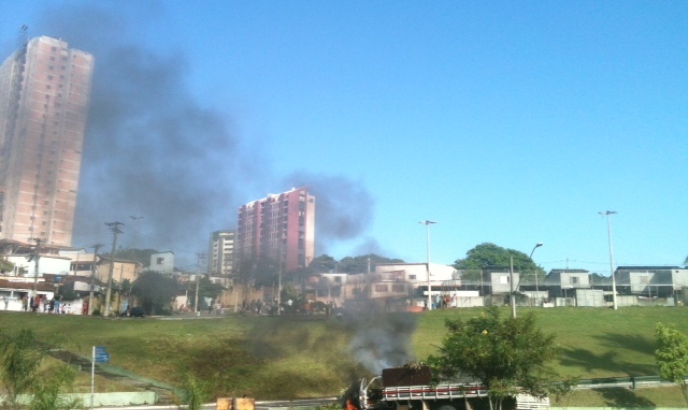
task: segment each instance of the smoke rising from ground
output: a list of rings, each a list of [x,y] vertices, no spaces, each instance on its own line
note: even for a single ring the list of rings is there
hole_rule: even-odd
[[[355,334],[350,344],[350,351],[353,358],[370,372],[377,375],[381,374],[383,369],[393,367],[399,367],[414,360],[411,348],[411,338],[417,326],[415,315],[409,313],[396,313],[392,314],[382,314],[363,317],[352,315]]]
[[[182,53],[168,53],[148,48],[132,33],[137,33],[137,22],[125,20],[112,10],[86,5],[46,12],[40,34],[64,39],[73,47],[94,54],[95,64],[89,119],[83,151],[80,187],[74,231],[74,246],[83,246],[109,239],[104,222],[124,222],[124,234],[138,234],[135,246],[192,253],[205,251],[211,231],[235,227],[237,207],[269,193],[257,193],[255,186],[279,179],[269,175],[256,143],[242,140],[233,129],[227,114],[205,107],[193,97],[185,84],[189,64]],[[326,177],[300,172],[287,179],[299,181],[286,185],[271,183],[277,193],[298,186],[308,186],[317,198],[317,251],[324,252],[333,241],[354,238],[362,233],[372,220],[373,197],[360,185],[342,177]],[[148,13],[145,18],[155,19],[163,3],[135,3]],[[119,242],[131,245],[131,236]]]

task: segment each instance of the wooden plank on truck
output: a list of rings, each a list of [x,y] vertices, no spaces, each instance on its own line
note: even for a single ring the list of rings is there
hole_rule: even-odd
[[[216,410],[233,410],[232,406],[233,398],[231,397],[221,397],[216,399]]]
[[[425,366],[420,367],[406,367],[383,369],[382,376],[383,386],[388,387],[423,385],[431,385],[431,377],[430,368]]]
[[[233,410],[255,410],[255,399],[253,398],[235,398],[234,401],[233,405]]]

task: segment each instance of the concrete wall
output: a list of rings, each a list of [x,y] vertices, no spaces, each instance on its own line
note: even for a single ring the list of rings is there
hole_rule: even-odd
[[[577,306],[582,307],[606,307],[606,303],[604,299],[604,294],[602,290],[581,289],[577,289],[576,294]]]
[[[154,405],[157,401],[157,396],[155,392],[145,391],[143,392],[125,392],[97,393],[93,394],[93,407],[118,406],[141,405]],[[74,393],[63,395],[66,401],[77,398],[81,400],[85,408],[91,407],[91,393]],[[30,395],[20,395],[17,400],[22,404],[28,404],[30,401]],[[0,397],[0,404],[4,404],[4,397]]]

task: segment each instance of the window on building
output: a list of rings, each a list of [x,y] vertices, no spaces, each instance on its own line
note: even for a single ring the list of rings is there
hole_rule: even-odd
[[[574,276],[570,277],[570,283],[573,284],[578,284],[579,280],[579,278]]]
[[[388,292],[388,288],[387,284],[376,284],[375,287],[375,292],[378,293],[386,293]]]
[[[157,260],[157,264],[160,265],[164,263],[164,258],[162,257],[158,257]]]

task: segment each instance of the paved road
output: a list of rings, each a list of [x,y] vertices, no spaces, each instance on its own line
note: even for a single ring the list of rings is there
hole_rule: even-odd
[[[333,397],[329,398],[321,398],[285,401],[256,401],[256,410],[271,410],[309,408],[313,408],[325,404],[335,403],[337,399]],[[108,407],[107,410],[178,410],[181,408],[176,405],[151,406],[145,405],[143,406],[134,406]],[[207,403],[202,406],[202,410],[216,410],[216,403]]]

